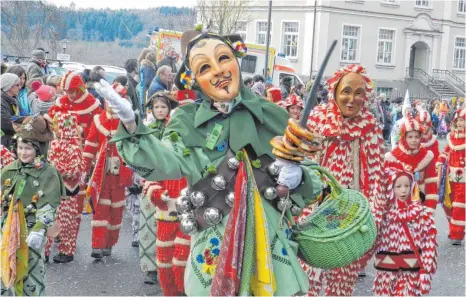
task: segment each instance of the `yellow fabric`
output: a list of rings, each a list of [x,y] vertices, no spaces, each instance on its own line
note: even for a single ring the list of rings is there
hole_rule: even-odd
[[[86,190],[84,202],[84,208],[87,213],[89,213],[89,214],[93,212],[90,203],[91,193],[91,189],[89,186]]]
[[[20,199],[16,205],[14,205],[15,198],[12,198],[9,208],[7,219],[2,236],[2,240],[0,249],[1,257],[1,277],[4,285],[9,289],[13,284],[16,295],[23,295],[23,279],[27,276],[28,268],[28,247],[25,241],[28,234],[24,212],[24,207]],[[19,240],[19,247],[18,244],[18,238]]]
[[[414,187],[413,198],[412,196],[412,201],[419,201],[420,197],[419,188],[418,189],[418,184],[416,183]]]
[[[256,263],[256,267],[251,280],[251,291],[254,296],[273,296],[276,290],[276,282],[273,271],[272,256],[266,218],[264,209],[262,203],[261,196],[257,187],[255,180],[253,180],[254,188],[254,208],[256,249],[255,253]],[[247,161],[248,171],[252,172],[251,164],[244,149],[245,157]],[[255,177],[251,174],[250,179]]]
[[[452,207],[451,196],[450,198],[451,191],[451,187],[449,177],[449,176],[447,173],[445,184],[445,194],[444,205],[449,209],[453,208]]]

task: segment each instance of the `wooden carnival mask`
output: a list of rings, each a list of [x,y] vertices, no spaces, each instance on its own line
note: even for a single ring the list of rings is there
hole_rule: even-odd
[[[363,106],[366,99],[366,89],[365,91],[366,84],[361,74],[357,73],[348,73],[343,76],[339,82],[335,91],[335,99],[340,111],[344,117],[350,118],[356,116]]]

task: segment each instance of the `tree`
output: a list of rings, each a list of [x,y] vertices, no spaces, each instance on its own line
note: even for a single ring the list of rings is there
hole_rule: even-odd
[[[236,33],[241,28],[252,20],[252,17],[248,10],[251,0],[197,0],[197,4],[196,8],[198,16],[198,19],[202,24],[210,26],[210,30],[220,35],[224,35]]]

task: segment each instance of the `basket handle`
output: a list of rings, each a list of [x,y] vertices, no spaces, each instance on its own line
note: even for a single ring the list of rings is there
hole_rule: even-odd
[[[310,168],[319,172],[327,177],[333,185],[333,186],[337,192],[337,194],[341,194],[343,191],[343,189],[340,184],[331,173],[324,168],[319,166],[313,165],[311,165]]]

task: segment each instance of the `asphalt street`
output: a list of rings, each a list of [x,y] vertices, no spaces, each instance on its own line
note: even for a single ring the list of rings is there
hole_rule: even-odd
[[[47,281],[46,294],[52,296],[156,296],[163,295],[159,285],[147,285],[143,283],[143,274],[139,268],[138,248],[131,247],[131,220],[129,212],[125,212],[119,241],[113,250],[112,255],[101,260],[94,260],[90,257],[91,249],[91,237],[90,216],[84,216],[82,222],[78,240],[78,246],[74,261],[66,264],[56,264],[52,262],[46,265]],[[436,226],[438,230],[438,239],[439,248],[438,269],[433,281],[433,286],[430,296],[465,296],[465,259],[464,246],[451,246],[447,237],[448,225],[443,210],[439,206],[436,213]],[[358,280],[354,295],[359,296],[372,296],[371,290],[375,272],[372,261],[366,268],[367,276]],[[55,245],[50,258],[57,253]]]

